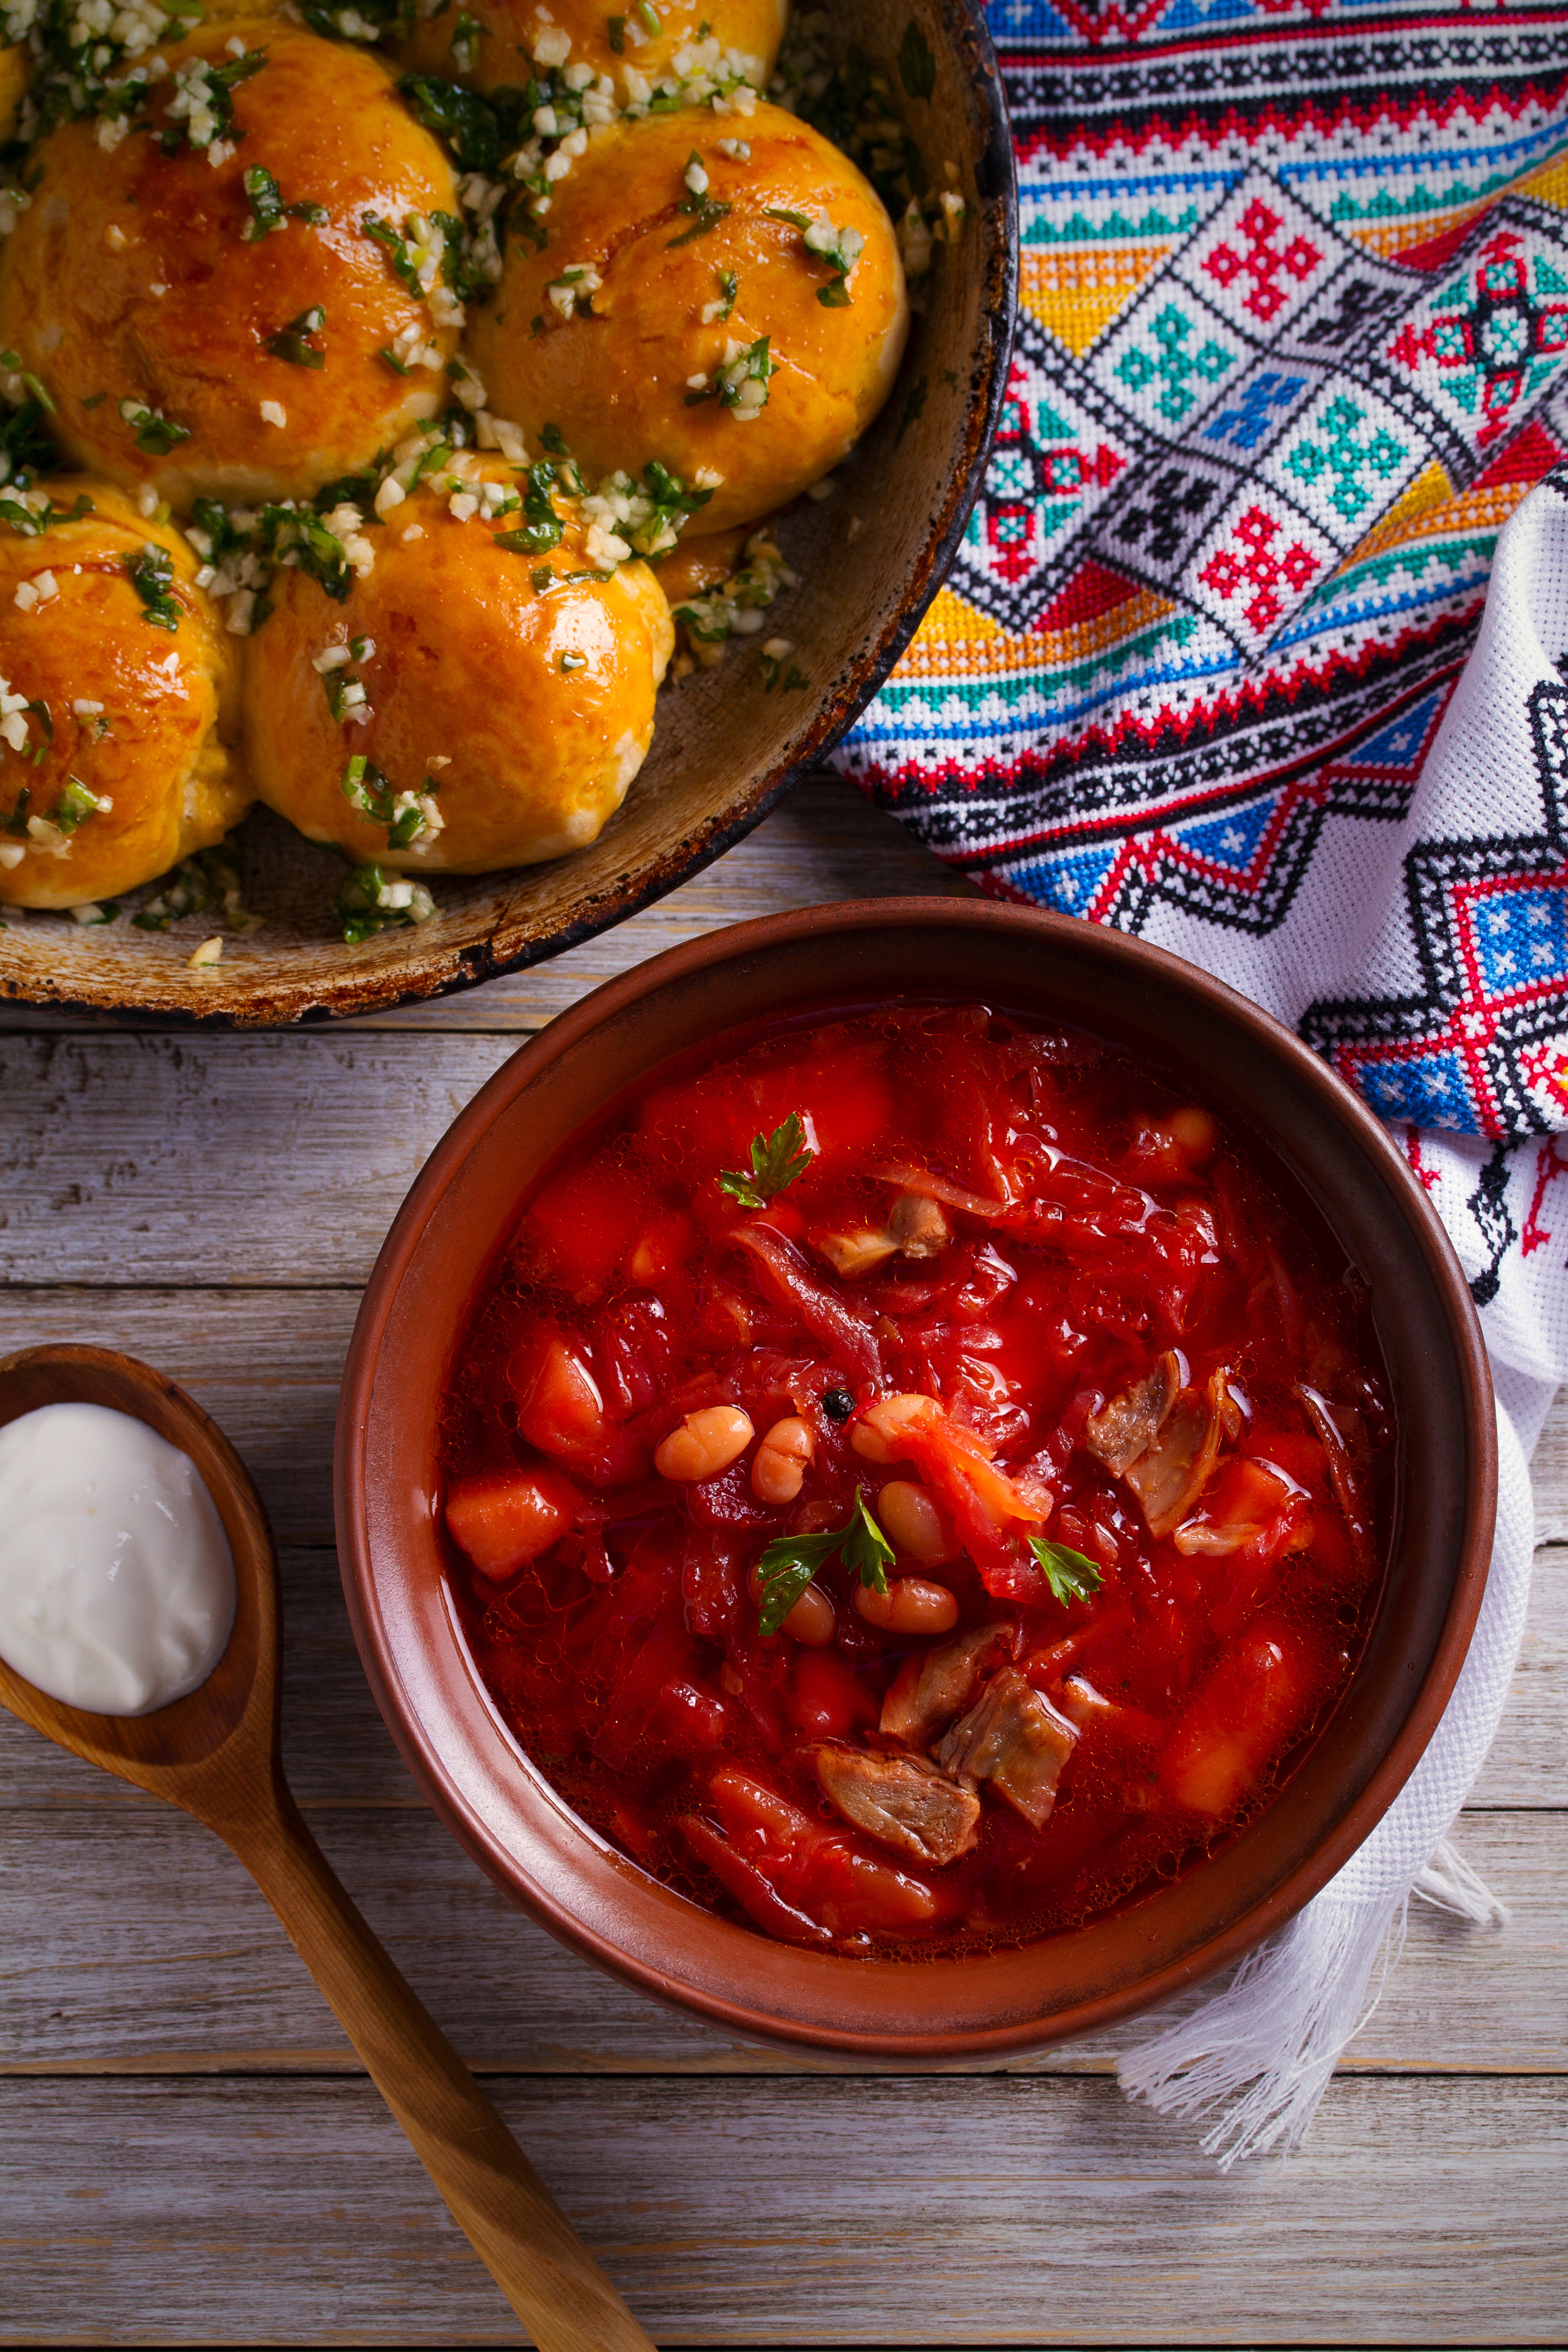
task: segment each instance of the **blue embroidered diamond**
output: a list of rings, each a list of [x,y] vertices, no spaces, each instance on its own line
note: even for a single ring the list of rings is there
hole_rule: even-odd
[[[1481,986],[1488,996],[1499,996],[1547,981],[1568,981],[1568,909],[1561,889],[1510,889],[1490,898],[1479,910],[1472,933]]]

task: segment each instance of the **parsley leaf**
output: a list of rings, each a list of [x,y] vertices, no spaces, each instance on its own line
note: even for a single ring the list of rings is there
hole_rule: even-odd
[[[408,99],[423,125],[446,142],[461,171],[493,174],[500,161],[502,131],[494,109],[477,93],[453,81],[418,74],[405,75],[397,85],[400,94]],[[458,18],[459,25],[475,23],[472,18]]]
[[[1100,1588],[1104,1579],[1099,1566],[1081,1553],[1068,1547],[1032,1536],[1028,1543],[1034,1557],[1045,1573],[1055,1599],[1064,1607],[1074,1599],[1088,1599]]]
[[[936,78],[936,58],[928,40],[911,16],[907,26],[898,56],[899,72],[904,89],[910,97],[929,100],[934,92]]]
[[[524,525],[521,528],[494,534],[494,543],[512,552],[536,555],[545,553],[561,542],[563,527],[551,496],[557,478],[554,465],[541,461],[529,467],[526,477],[527,487],[523,500]]]
[[[134,446],[145,455],[164,456],[191,437],[191,429],[168,418],[144,403],[132,397],[126,397],[119,403],[119,413],[121,420],[133,427]]]
[[[809,1165],[816,1153],[807,1146],[800,1114],[793,1111],[770,1136],[754,1135],[750,1149],[750,1172],[721,1171],[718,1180],[721,1190],[733,1197],[742,1207],[756,1210],[795,1181]]]
[[[145,608],[142,617],[147,623],[172,633],[177,630],[181,609],[171,593],[174,578],[173,559],[167,551],[155,543],[147,543],[139,555],[121,558],[128,580]]]
[[[264,166],[257,165],[247,169],[243,176],[243,185],[250,215],[241,233],[244,241],[258,243],[273,230],[283,226],[286,215],[279,185],[274,175]]]
[[[837,1553],[862,1585],[884,1593],[887,1590],[886,1568],[895,1556],[867,1507],[862,1488],[858,1486],[851,1517],[844,1528],[819,1534],[779,1538],[765,1547],[757,1564],[761,1588],[759,1630],[764,1637],[776,1633],[820,1568]]]
[[[325,355],[320,346],[308,339],[318,334],[325,324],[325,310],[321,305],[315,305],[301,313],[287,325],[264,339],[262,348],[271,355],[295,365],[318,370],[325,367]]]

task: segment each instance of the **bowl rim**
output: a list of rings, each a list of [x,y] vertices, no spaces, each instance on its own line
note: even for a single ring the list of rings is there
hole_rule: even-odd
[[[397,1747],[448,1829],[510,1898],[570,1948],[647,1994],[742,2038],[906,2067],[1006,2055],[1082,2036],[1161,2002],[1242,1957],[1286,1922],[1327,1885],[1368,1837],[1409,1779],[1440,1722],[1468,1650],[1487,1584],[1497,1506],[1498,1449],[1491,1372],[1474,1299],[1450,1239],[1403,1154],[1365,1103],[1287,1026],[1210,972],[1135,936],[1031,906],[925,897],[832,902],[719,928],[613,978],[557,1016],[507,1059],[450,1124],[414,1182],[386,1236],[362,1299],[344,1366],[334,1439],[333,1486],[340,1570],[354,1638],[376,1703]],[[1270,1047],[1356,1142],[1403,1207],[1452,1341],[1472,1466],[1455,1545],[1456,1572],[1437,1639],[1417,1692],[1392,1742],[1346,1809],[1308,1854],[1229,1925],[1141,1979],[1041,2018],[911,2034],[813,2023],[752,2009],[744,2001],[674,1983],[666,1971],[570,1912],[544,1887],[521,1884],[517,1860],[458,1790],[441,1757],[398,1703],[403,1682],[381,1609],[369,1538],[364,1454],[383,1344],[402,1283],[448,1189],[485,1135],[542,1067],[570,1054],[638,1001],[762,950],[821,936],[825,917],[836,929],[887,931],[931,926],[1052,940],[1179,989]]]
[[[451,996],[553,959],[636,916],[701,872],[752,832],[795,786],[821,767],[886,682],[947,578],[984,481],[1007,389],[1019,313],[1019,226],[1016,160],[1005,85],[983,0],[929,0],[937,14],[950,17],[955,47],[969,46],[972,62],[967,82],[984,135],[973,165],[983,233],[979,263],[985,282],[981,341],[973,357],[963,436],[968,453],[959,471],[932,487],[932,509],[942,526],[924,543],[896,611],[877,636],[856,651],[844,667],[847,683],[826,697],[799,752],[755,778],[722,814],[597,898],[590,910],[509,956],[493,953],[493,933],[458,949],[456,968],[432,984],[400,984],[396,961],[346,966],[335,992],[288,1011],[268,1010],[268,999],[289,987],[286,979],[258,982],[252,1003],[203,1009],[199,1004],[105,1003],[7,973],[0,955],[0,1003],[83,1015],[107,1026],[216,1031],[258,1027],[295,1028],[376,1014]]]

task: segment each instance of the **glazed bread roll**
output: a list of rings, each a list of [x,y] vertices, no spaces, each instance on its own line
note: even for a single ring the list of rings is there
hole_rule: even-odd
[[[279,572],[270,591],[275,609],[246,646],[246,737],[260,796],[313,840],[334,843],[353,858],[418,872],[480,873],[554,857],[590,843],[623,800],[652,740],[655,698],[674,643],[669,610],[646,563],[627,562],[603,578],[590,569],[579,525],[565,520],[559,543],[546,551],[506,546],[525,520],[518,509],[488,518],[484,501],[518,489],[514,468],[468,454],[390,509],[373,571],[338,604],[300,570]]]
[[[145,520],[116,488],[94,478],[41,479],[28,499],[35,510],[47,499],[55,511],[37,536],[0,527],[0,902],[52,909],[100,900],[160,877],[193,851],[216,844],[253,801],[230,745],[238,728],[237,644],[195,582],[196,561],[177,529]],[[92,508],[75,520],[66,519],[84,498]],[[17,491],[7,488],[0,499],[20,506]]]
[[[761,105],[744,121],[690,110],[625,123],[599,133],[553,192],[543,250],[509,236],[505,272],[492,304],[475,315],[470,345],[491,406],[536,438],[552,424],[589,477],[659,461],[686,480],[713,487],[713,497],[687,527],[696,536],[753,520],[784,504],[840,461],[886,401],[905,344],[909,310],[894,230],[876,193],[849,160],[807,125],[780,109]],[[721,139],[751,151],[726,154]]]
[[[651,83],[695,69],[685,55],[704,37],[747,63],[746,78],[760,90],[767,87],[787,20],[787,0],[658,0],[640,12],[633,1],[620,16],[603,0],[551,0],[545,7],[531,0],[474,0],[460,10],[449,5],[436,13],[416,0],[415,19],[409,33],[395,47],[416,71],[467,80],[481,91],[526,84],[533,59],[542,68],[584,65],[616,82],[619,94],[626,95],[627,68]],[[477,22],[480,30],[470,36],[466,25]]]
[[[461,312],[438,275],[443,238],[431,215],[458,213],[452,171],[437,140],[412,118],[381,59],[273,19],[213,26],[161,51],[169,67],[116,144],[120,125],[81,121],[62,125],[37,149],[32,200],[0,254],[0,338],[47,387],[58,409],[54,426],[73,459],[130,488],[146,482],[178,508],[203,495],[237,501],[302,497],[359,466],[445,404],[441,372],[455,348]],[[201,71],[241,68],[230,46],[266,60],[226,89]],[[321,217],[289,217],[287,205],[312,206]],[[172,155],[162,152],[163,134],[185,137]],[[379,242],[365,218],[385,224]]]
[[[7,142],[15,137],[21,102],[30,79],[30,59],[25,44],[0,48],[0,142]]]

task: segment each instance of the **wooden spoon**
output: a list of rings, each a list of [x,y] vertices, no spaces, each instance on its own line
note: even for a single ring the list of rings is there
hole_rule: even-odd
[[[0,1662],[0,1699],[15,1715],[75,1754],[195,1816],[231,1847],[262,1890],[457,2220],[524,2325],[545,2352],[655,2352],[652,2344],[567,2221],[479,2088],[353,1906],[307,1828],[283,1778],[279,1731],[279,1613],[275,1556],[263,1508],[245,1466],[216,1424],[174,1382],[128,1356],[86,1346],[37,1347],[0,1361],[0,1426],[49,1402],[85,1401],[138,1417],[193,1459],[217,1507],[232,1549],[238,1589],[236,1623],[222,1659],[200,1689],[143,1717],[117,1717],[79,1710],[47,1696]]]

